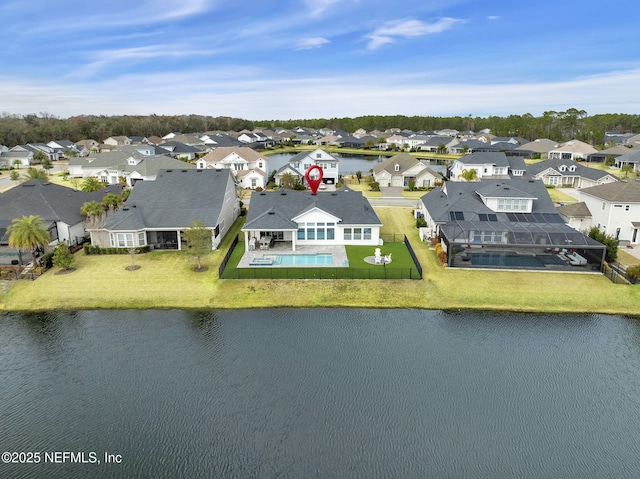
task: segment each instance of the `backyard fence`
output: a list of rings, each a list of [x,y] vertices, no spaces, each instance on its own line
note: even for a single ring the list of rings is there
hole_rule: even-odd
[[[422,268],[413,249],[406,235],[398,233],[380,235],[384,242],[404,243],[414,263],[414,267],[395,267],[392,263],[388,265],[378,265],[370,267],[276,267],[264,266],[245,268],[227,267],[235,249],[240,241],[240,235],[236,236],[233,240],[219,267],[219,278],[224,279],[401,279],[418,280],[422,279]]]
[[[421,279],[420,273],[415,268],[396,268],[384,265],[381,269],[380,266],[369,268],[331,267],[280,267],[276,268],[268,267],[238,268],[229,268],[223,272],[221,278],[228,279],[410,279],[417,280]]]
[[[236,235],[227,251],[227,252],[221,263],[219,267],[219,278],[223,279],[223,274],[229,260],[239,241],[239,235]]]

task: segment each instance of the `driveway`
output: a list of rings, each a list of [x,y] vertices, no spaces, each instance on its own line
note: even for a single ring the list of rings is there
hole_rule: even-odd
[[[380,190],[383,198],[403,198],[402,192],[404,188],[402,187],[380,187]]]

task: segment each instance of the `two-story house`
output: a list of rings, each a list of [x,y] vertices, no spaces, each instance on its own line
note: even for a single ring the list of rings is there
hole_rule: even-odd
[[[301,152],[290,159],[288,163],[278,170],[275,177],[276,184],[280,185],[283,174],[291,174],[301,182],[305,183],[304,175],[308,168],[312,166],[318,166],[322,168],[323,172],[323,183],[330,184],[336,184],[339,178],[339,159],[322,149],[318,148],[310,152]]]
[[[466,155],[454,161],[449,171],[449,178],[453,181],[465,181],[462,176],[464,171],[476,170],[476,179],[480,180],[489,178],[498,179],[514,177],[515,178],[521,178],[525,175],[527,168],[523,159],[517,156],[508,156],[503,152],[476,152]]]
[[[592,226],[597,226],[599,230],[617,239],[623,244],[640,244],[640,179],[632,179],[632,180],[606,184],[580,190],[580,198],[588,208],[591,213]]]

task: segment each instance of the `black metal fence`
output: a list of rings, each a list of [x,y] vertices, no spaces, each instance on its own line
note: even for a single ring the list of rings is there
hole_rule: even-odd
[[[228,262],[236,247],[239,241],[239,235],[236,235],[233,240],[228,250],[219,267],[219,278],[223,279],[223,274]]]
[[[403,268],[390,265],[377,266],[369,268],[339,267],[279,267],[275,268],[270,266],[246,268],[227,268],[228,263],[240,239],[239,235],[235,237],[219,267],[219,278],[224,279],[403,279],[418,280],[422,279],[422,268],[408,239],[405,234],[381,234],[383,241],[387,242],[404,243],[413,261],[415,267]]]
[[[396,268],[386,265],[382,268],[378,267],[372,268],[330,267],[278,267],[228,268],[220,277],[226,279],[408,279],[417,280],[421,279],[420,272],[413,268]]]
[[[413,248],[405,234],[404,237],[403,241],[409,252],[414,262],[415,266],[418,271],[420,279],[422,279],[423,275],[422,267],[415,253]]]

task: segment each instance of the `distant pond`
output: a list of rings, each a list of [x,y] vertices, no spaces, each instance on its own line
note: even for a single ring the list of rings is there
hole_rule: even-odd
[[[81,478],[134,477],[165,478],[436,478],[469,477],[512,478],[637,478],[640,463],[640,320],[621,316],[524,314],[361,309],[253,309],[214,311],[94,311],[0,314],[0,415],[3,453],[0,476],[15,478],[48,477]],[[36,456],[38,463],[18,464]]]

